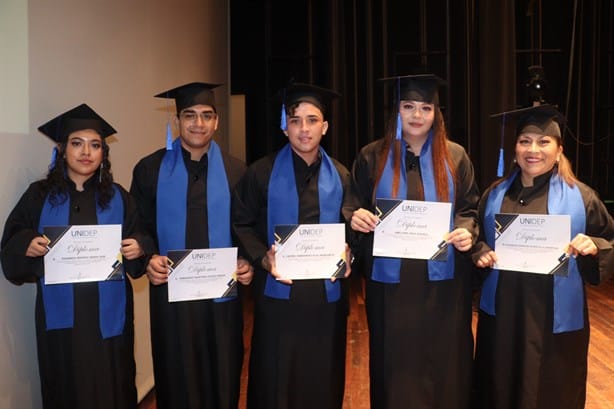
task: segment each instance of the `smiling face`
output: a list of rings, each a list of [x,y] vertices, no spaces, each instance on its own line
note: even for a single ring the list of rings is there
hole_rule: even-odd
[[[79,187],[97,171],[103,159],[103,142],[101,137],[96,131],[89,129],[84,129],[72,133],[68,136],[66,144],[65,155],[67,174],[70,179]]]
[[[413,141],[426,139],[427,135],[433,124],[435,116],[435,104],[412,100],[401,100],[399,106],[399,112],[401,117],[403,136],[406,141]]]
[[[288,138],[291,146],[295,153],[301,157],[307,164],[311,164],[317,159],[320,143],[323,135],[325,135],[328,128],[328,122],[324,120],[321,110],[314,105],[308,102],[301,102],[287,118],[287,130],[284,132]]]
[[[552,170],[562,154],[562,147],[559,138],[552,136],[529,132],[524,132],[518,136],[515,149],[515,158],[521,170],[522,185],[529,186],[533,185],[533,179]]]
[[[203,154],[207,152],[211,141],[218,126],[218,117],[212,106],[206,105],[195,105],[190,107],[183,109],[178,116],[178,123],[180,131],[180,137],[182,146],[190,152],[193,160],[200,160]]]

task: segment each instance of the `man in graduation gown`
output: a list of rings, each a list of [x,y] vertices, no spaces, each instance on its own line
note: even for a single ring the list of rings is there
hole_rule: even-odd
[[[3,270],[7,279],[16,284],[36,283],[37,288],[35,316],[38,358],[43,408],[69,408],[130,409],[136,406],[136,401],[132,288],[123,271],[135,276],[143,267],[142,237],[138,235],[137,211],[133,200],[121,186],[114,183],[110,171],[109,148],[104,138],[117,133],[108,123],[86,104],[82,104],[49,121],[38,129],[57,143],[47,177],[30,185],[9,216],[4,227],[1,256]],[[121,251],[124,263],[120,280],[45,285],[44,255],[48,252],[49,240],[43,236],[45,226],[99,225],[122,224]]]
[[[289,141],[280,151],[265,157],[252,164],[239,184],[233,197],[233,227],[242,249],[256,268],[254,284],[255,304],[254,328],[251,348],[248,393],[248,408],[284,409],[289,408],[341,408],[344,391],[347,302],[342,280],[299,280],[279,282],[276,278],[275,260],[273,246],[273,226],[280,224],[331,223],[343,222],[342,208],[349,187],[349,172],[343,165],[328,156],[320,146],[321,139],[328,129],[328,122],[324,120],[327,104],[336,94],[329,90],[305,84],[293,84],[283,90],[282,127]]]
[[[169,124],[167,146],[142,159],[134,168],[131,192],[137,203],[144,227],[155,241],[145,273],[150,281],[150,320],[157,409],[193,408],[224,409],[237,408],[243,355],[242,331],[243,327],[241,303],[237,296],[223,298],[168,303],[168,260],[166,255],[169,250],[232,247],[230,224],[230,193],[246,168],[242,162],[222,152],[212,138],[218,124],[213,90],[217,85],[202,83],[189,83],[155,96],[175,99],[180,136],[171,143]],[[237,280],[242,284],[249,284],[254,271],[243,258],[237,261]]]

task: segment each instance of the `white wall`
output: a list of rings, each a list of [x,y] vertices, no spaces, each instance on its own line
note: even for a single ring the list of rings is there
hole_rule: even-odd
[[[111,147],[112,168],[116,181],[129,189],[132,168],[139,158],[164,145],[165,125],[171,104],[152,95],[186,82],[199,81],[226,83],[216,94],[222,121],[217,139],[224,150],[228,148],[229,89],[228,64],[228,0],[29,0],[0,0],[0,164],[0,221],[4,220],[29,183],[44,176],[52,144],[35,129],[51,117],[83,102],[88,103],[118,130]],[[35,289],[33,285],[15,286],[0,278],[0,408],[41,407],[36,356],[33,307]],[[145,278],[134,282],[136,303],[135,307],[137,382],[140,398],[153,384],[149,339],[148,294]]]

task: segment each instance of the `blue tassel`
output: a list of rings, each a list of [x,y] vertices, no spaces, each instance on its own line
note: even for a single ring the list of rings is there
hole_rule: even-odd
[[[57,146],[55,147],[54,147],[52,151],[50,164],[49,166],[49,170],[53,169],[55,166],[56,161],[58,152],[58,150]]]
[[[396,140],[401,140],[402,138],[402,124],[400,112],[397,117],[396,136]]]
[[[170,122],[170,119],[167,123],[166,134],[166,151],[173,150],[172,143],[173,142],[172,133]]]
[[[504,172],[504,149],[502,148],[500,148],[498,164],[497,169],[497,177],[502,177]]]
[[[397,116],[396,136],[396,140],[401,140],[402,138],[402,122],[400,112],[399,112]],[[399,110],[400,108],[400,78],[397,78],[396,82],[397,88],[396,92],[397,102],[397,106]]]
[[[506,119],[506,115],[504,112],[502,119],[501,131],[500,142],[500,148],[498,164],[497,169],[497,177],[503,177],[504,169],[504,147],[505,133]]]
[[[284,103],[282,103],[281,110],[281,114],[280,127],[282,131],[286,131],[287,129],[286,112]]]

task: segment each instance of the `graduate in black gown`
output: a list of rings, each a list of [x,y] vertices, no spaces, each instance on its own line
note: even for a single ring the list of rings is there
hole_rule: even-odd
[[[47,251],[48,240],[43,235],[43,227],[48,226],[122,224],[121,252],[123,256],[125,272],[132,274],[142,269],[142,250],[138,234],[137,212],[134,202],[122,187],[114,183],[110,169],[109,148],[105,138],[117,132],[85,103],[60,115],[38,128],[58,144],[47,177],[30,185],[7,219],[2,239],[1,261],[6,278],[16,284],[35,283],[37,287],[36,306],[36,323],[37,347],[43,407],[48,408],[136,408],[136,402],[132,287],[122,272],[120,280],[46,285],[43,258]]]
[[[349,189],[349,172],[343,165],[328,156],[319,144],[329,128],[325,116],[331,99],[338,95],[332,91],[311,85],[294,83],[281,92],[286,95],[282,107],[282,129],[290,142],[280,150],[257,161],[250,166],[236,189],[233,199],[233,227],[242,248],[256,268],[253,289],[255,300],[254,324],[250,358],[247,406],[251,409],[328,409],[341,408],[344,393],[346,334],[348,307],[344,280],[277,280],[280,276],[275,267],[273,227],[279,224],[345,223],[342,211]],[[351,269],[348,262],[346,277]]]
[[[181,134],[172,143],[170,139],[170,126],[166,149],[161,149],[142,159],[134,168],[131,192],[137,203],[144,230],[154,239],[154,247],[146,250],[149,261],[145,271],[150,283],[150,310],[151,336],[157,409],[191,408],[214,409],[232,409],[238,406],[243,350],[242,330],[243,326],[241,302],[237,294],[221,299],[210,299],[175,302],[168,302],[168,260],[166,255],[169,250],[218,248],[232,247],[230,219],[231,191],[245,170],[243,162],[221,151],[212,138],[219,124],[213,90],[217,85],[202,83],[189,83],[155,96],[175,99],[177,116],[175,120]],[[237,262],[237,281],[244,285],[249,284],[253,275],[252,267],[241,257]]]
[[[480,304],[476,349],[475,407],[493,409],[584,408],[586,393],[587,359],[590,329],[584,284],[600,284],[614,273],[614,220],[593,190],[575,178],[568,160],[563,153],[560,124],[565,120],[552,105],[541,105],[501,114],[516,125],[515,161],[506,177],[494,183],[484,194],[480,202],[479,213],[481,225],[480,240],[473,249],[473,259],[485,276]],[[495,213],[530,214],[568,214],[571,218],[571,234],[569,238],[567,276],[496,270],[497,256],[494,250]]]
[[[424,75],[391,78],[387,83],[394,85],[394,109],[386,136],[363,147],[354,162],[352,173],[354,191],[359,200],[349,225],[357,234],[366,270],[366,304],[370,344],[370,391],[372,408],[465,408],[469,405],[473,344],[471,329],[471,303],[472,295],[471,274],[462,253],[470,249],[477,235],[476,210],[478,195],[472,164],[461,146],[448,140],[442,115],[439,106],[438,88],[440,80],[435,75]],[[379,220],[375,208],[375,198],[389,198],[452,203],[449,232],[444,238],[448,244],[448,261],[433,261],[372,256],[373,232]]]

